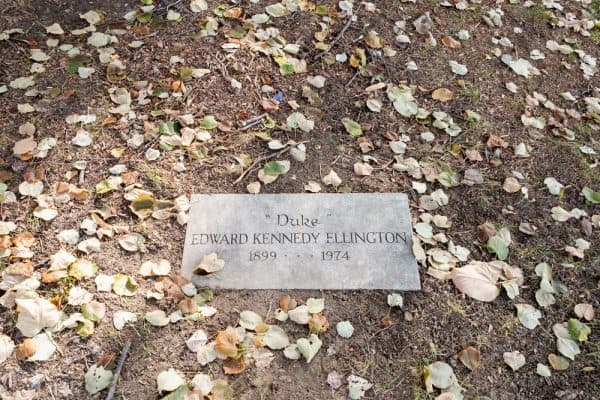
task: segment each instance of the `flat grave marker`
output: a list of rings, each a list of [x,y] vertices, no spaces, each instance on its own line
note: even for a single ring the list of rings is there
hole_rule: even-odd
[[[421,290],[418,268],[412,252],[412,230],[407,195],[400,193],[357,193],[353,194],[223,194],[193,195],[183,253],[182,274],[191,279],[196,285],[230,289],[374,289]],[[215,252],[224,262],[224,268],[209,275],[194,274],[203,257]]]

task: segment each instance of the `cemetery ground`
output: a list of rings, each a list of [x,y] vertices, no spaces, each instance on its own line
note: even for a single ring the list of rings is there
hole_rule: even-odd
[[[213,1],[141,2],[0,0],[0,390],[1,399],[72,399],[105,398],[124,344],[132,342],[116,388],[116,399],[180,398],[245,399],[592,399],[600,398],[600,348],[598,316],[600,283],[600,181],[598,172],[600,93],[597,60],[600,54],[600,8],[597,1],[358,1]],[[403,302],[390,291],[267,291],[194,289],[179,275],[190,195],[196,193],[296,193],[319,192],[403,192],[409,195],[415,255],[420,265],[422,291],[402,293]]]

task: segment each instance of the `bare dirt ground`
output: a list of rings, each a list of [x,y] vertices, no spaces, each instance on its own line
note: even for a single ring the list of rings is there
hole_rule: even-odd
[[[161,399],[156,382],[158,373],[174,367],[187,382],[200,372],[228,381],[236,399],[347,399],[347,377],[356,374],[372,384],[365,399],[434,399],[441,391],[427,392],[423,379],[428,366],[437,360],[450,364],[466,399],[600,399],[600,342],[598,316],[589,321],[574,313],[576,304],[589,304],[598,313],[600,305],[599,206],[581,190],[600,191],[598,165],[600,112],[583,99],[600,97],[600,72],[587,76],[580,67],[584,56],[548,49],[551,40],[596,59],[600,56],[600,28],[592,26],[600,17],[599,3],[582,1],[526,2],[465,1],[466,11],[439,1],[353,3],[356,17],[345,30],[347,16],[336,1],[291,1],[298,9],[259,25],[251,20],[273,2],[257,1],[218,2],[208,0],[208,9],[191,13],[189,3],[154,1],[155,11],[128,22],[123,15],[142,6],[140,2],[0,0],[0,32],[21,28],[0,42],[0,85],[8,88],[0,97],[0,177],[8,194],[0,207],[1,222],[14,222],[15,230],[0,236],[0,251],[12,248],[13,254],[0,253],[1,278],[6,284],[16,263],[29,263],[33,271],[16,275],[32,277],[48,271],[50,257],[61,249],[95,262],[101,275],[129,274],[139,285],[133,297],[98,291],[93,279],[78,281],[70,276],[42,284],[34,293],[51,301],[67,315],[82,309],[66,301],[73,286],[86,288],[107,311],[90,336],[82,336],[70,327],[53,335],[57,350],[47,361],[18,360],[15,353],[0,363],[0,399],[68,399],[105,398],[106,390],[92,396],[85,390],[84,373],[97,362],[112,369],[125,342],[132,339],[132,347],[121,374],[115,399]],[[486,222],[509,229],[512,239],[505,262],[523,271],[519,294],[511,300],[504,290],[491,302],[481,302],[458,290],[452,280],[432,277],[430,259],[421,261],[422,292],[404,293],[404,307],[389,308],[384,291],[216,291],[209,303],[218,313],[199,321],[184,320],[161,327],[151,326],[142,316],[149,310],[177,311],[180,298],[170,292],[161,300],[145,298],[158,279],[139,275],[141,262],[166,258],[177,272],[181,261],[185,229],[174,214],[164,219],[137,217],[124,196],[132,183],[166,201],[194,193],[248,193],[247,184],[259,181],[260,162],[239,183],[235,180],[257,159],[274,153],[267,145],[273,140],[305,142],[306,160],[279,157],[291,161],[290,170],[259,189],[261,193],[303,193],[308,182],[315,181],[327,192],[406,192],[410,197],[414,224],[425,212],[449,217],[452,227],[432,229],[471,252],[455,269],[475,260],[487,262],[496,259],[478,235],[478,226]],[[309,298],[324,298],[330,329],[319,335],[324,345],[311,362],[288,359],[278,350],[267,367],[249,362],[242,374],[225,374],[219,360],[202,367],[185,343],[192,333],[203,328],[212,340],[225,327],[238,325],[240,311],[251,310],[284,329],[292,342],[308,334],[305,326],[273,319],[281,296],[287,294],[302,303]],[[539,376],[538,363],[553,367],[547,356],[559,353],[553,326],[577,318],[592,330],[587,339],[577,343],[581,351],[564,371],[551,368],[551,376]],[[410,86],[417,105],[425,110],[446,112],[463,131],[452,137],[427,119],[399,115],[386,93],[386,86],[370,91],[376,83]],[[178,121],[191,114],[197,124],[208,114],[219,122],[209,137],[186,146],[165,144],[157,132],[161,122]],[[56,238],[61,231],[74,228],[87,238],[80,226],[94,212],[115,236],[101,238],[101,251],[85,254]],[[19,191],[22,182],[43,182],[43,194],[58,199],[63,181],[88,191],[88,196],[55,202],[56,217],[48,221],[33,214],[40,201]],[[89,26],[79,15],[94,9],[104,15],[95,30],[114,36],[112,57],[102,64],[97,48],[87,42],[91,32],[76,36],[71,31]],[[545,262],[567,289],[545,308],[535,300],[540,283],[535,266]],[[18,132],[27,121],[35,125],[34,141],[53,137],[57,144],[46,153],[16,154],[14,145],[28,136]],[[275,59],[256,49],[296,43],[287,55],[307,62],[294,73],[283,75]],[[0,331],[18,345],[25,340],[14,305],[0,307]],[[449,198],[447,205],[427,212],[412,181],[427,183],[427,194],[441,188]],[[516,316],[515,304],[531,304],[541,311],[540,325],[528,330]],[[501,60],[500,53],[527,59],[540,73],[520,77]],[[481,353],[481,365],[472,372],[458,359],[457,352],[470,345]],[[143,235],[145,251],[127,252],[117,241],[127,231]],[[113,112],[112,88],[125,88],[133,100],[125,112]],[[138,321],[116,331],[111,321],[118,309],[138,313]],[[16,233],[32,232],[31,255],[14,254]],[[315,123],[308,133],[285,124],[295,110]],[[527,363],[515,372],[503,361],[503,353],[519,350]],[[115,190],[98,194],[97,183],[117,174],[125,179]],[[337,335],[335,323],[349,319],[356,330],[349,340]],[[428,11],[431,19],[430,35],[417,33],[413,22]],[[449,248],[443,237],[422,238],[424,250]],[[360,123],[364,134],[355,138],[344,129],[343,117]],[[552,217],[551,208],[584,210],[561,222]],[[78,147],[71,142],[80,128],[88,131],[92,144]],[[565,250],[581,238],[591,244],[579,257]],[[11,88],[11,81],[33,75],[36,84],[25,89]],[[96,114],[95,122],[66,124],[67,116]],[[408,158],[418,161],[421,176],[411,175],[401,167]],[[549,176],[564,185],[561,195],[551,194],[545,182]],[[431,96],[437,88],[449,88],[454,98],[443,102]],[[322,180],[333,169],[343,182],[335,188]],[[317,42],[331,43],[343,29],[343,34],[323,58]],[[79,49],[78,55],[48,44],[49,38]],[[367,162],[373,169],[368,176],[355,173],[356,162]],[[245,120],[268,112],[268,118],[245,130]],[[335,370],[342,378],[342,386],[334,389],[326,379]],[[42,49],[50,58],[40,62],[30,59],[32,49]],[[521,115],[545,120],[542,127],[526,126]],[[452,73],[450,59],[468,67],[466,75]],[[279,30],[268,40],[255,36],[268,26]],[[324,76],[323,89],[308,84],[307,76]],[[185,67],[208,69],[206,75],[193,79]],[[463,183],[474,169],[482,179],[475,186]],[[87,79],[77,74],[77,66],[96,69]],[[108,172],[116,164],[125,165],[129,175]],[[52,23],[60,23],[64,34],[46,33]],[[381,112],[373,112],[366,101],[380,99]],[[537,227],[534,236],[523,232],[523,222]],[[514,150],[522,142],[529,148],[527,158]],[[87,161],[84,175],[73,167],[80,161]],[[30,73],[34,62],[42,64],[45,71]],[[580,30],[575,22],[586,18],[591,23]],[[139,93],[155,91],[140,105]],[[456,38],[461,29],[470,33],[466,41]],[[125,65],[122,71],[109,65],[117,59]],[[437,177],[450,170],[451,184]],[[508,81],[517,84],[516,94],[506,89]],[[506,191],[509,176],[519,187]],[[401,43],[396,36],[405,33],[411,43]],[[180,21],[168,21],[169,14],[180,13]],[[429,142],[421,137],[427,130],[435,135]],[[37,385],[30,380],[40,373],[44,379]],[[140,146],[131,146],[136,134],[142,138]],[[9,283],[0,290],[0,294],[11,294]],[[33,112],[23,112],[25,102],[33,106]],[[407,144],[403,153],[396,150],[399,142]],[[501,9],[501,24],[492,22]],[[161,152],[155,161],[149,148]],[[470,119],[467,109],[481,117]],[[569,91],[575,100],[559,95]]]

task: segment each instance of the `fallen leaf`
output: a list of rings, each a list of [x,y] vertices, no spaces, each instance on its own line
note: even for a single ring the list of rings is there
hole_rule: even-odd
[[[429,365],[425,368],[425,385],[428,392],[430,393],[433,391],[433,387],[440,389],[446,389],[453,385],[456,381],[455,375],[451,366],[444,362],[437,361]]]
[[[509,193],[515,193],[520,191],[521,189],[521,185],[517,179],[513,177],[507,177],[504,182],[503,187],[504,190]]]
[[[445,35],[446,36],[443,36],[441,40],[443,45],[449,48],[455,49],[460,48],[462,46],[460,42],[453,38],[449,36]]]
[[[226,358],[230,358],[238,356],[238,350],[237,345],[239,341],[237,334],[232,329],[226,329],[228,330],[219,331],[216,337],[215,342],[215,349],[218,354]]]
[[[528,329],[533,329],[539,325],[539,319],[542,317],[541,312],[534,307],[528,304],[514,304],[517,309],[517,316],[519,320],[522,324],[524,326]]]
[[[368,390],[372,388],[373,385],[370,382],[363,378],[355,375],[351,375],[347,378],[348,384],[348,395],[350,399],[356,400],[361,399]]]
[[[342,181],[334,170],[330,170],[330,172],[322,178],[322,180],[325,185],[332,186],[336,188],[341,185]]]
[[[439,89],[435,89],[432,93],[432,98],[439,101],[443,102],[447,102],[452,100],[454,96],[453,92],[446,88],[437,88]]]
[[[552,353],[548,355],[548,360],[553,369],[560,371],[568,369],[570,364],[569,360],[566,358]]]
[[[306,338],[302,338],[298,339],[296,344],[298,352],[305,358],[307,363],[310,363],[314,357],[320,349],[322,345],[322,341],[315,334],[311,334],[308,339]]]
[[[246,369],[246,363],[245,358],[246,357],[242,356],[238,358],[228,358],[224,361],[222,365],[224,373],[228,375],[240,374]]]
[[[85,389],[91,396],[103,390],[109,386],[112,381],[113,377],[113,373],[109,370],[105,370],[103,366],[99,366],[94,363],[88,370],[85,374]]]
[[[32,299],[15,299],[18,315],[16,326],[24,336],[32,337],[38,334],[42,329],[56,325],[60,319],[60,314],[55,305],[42,298],[36,298]]]
[[[360,162],[358,162],[354,164],[354,173],[360,176],[367,176],[371,175],[373,171],[373,167],[366,163]]]
[[[262,337],[263,344],[273,350],[278,350],[283,349],[290,344],[289,339],[287,335],[283,329],[279,326],[271,325]]]
[[[526,361],[524,356],[518,351],[515,351],[511,352],[505,352],[503,355],[503,359],[506,364],[510,366],[513,371],[516,371],[525,365]]]
[[[354,331],[354,327],[352,325],[350,321],[341,321],[336,324],[336,330],[339,336],[343,337],[344,338],[349,338],[353,335]]]
[[[211,253],[205,256],[204,256],[202,260],[194,270],[194,274],[206,275],[211,274],[220,270],[224,268],[225,263],[223,259],[220,259],[216,253]]]
[[[167,369],[169,370],[164,370],[159,373],[156,379],[157,387],[159,392],[168,391],[172,391],[185,384],[185,380],[181,376],[178,371],[172,368]]]
[[[146,313],[144,317],[147,322],[154,326],[161,327],[168,325],[170,323],[170,319],[169,319],[164,311],[160,310],[154,310]]]
[[[473,261],[461,268],[456,268],[452,270],[451,275],[453,281],[458,290],[477,300],[489,302],[494,300],[500,292],[499,288],[496,286],[499,276],[499,272],[494,268],[483,262],[477,261]]]
[[[481,359],[481,355],[479,350],[474,347],[470,346],[461,350],[458,354],[459,359],[469,370],[473,371],[479,367]]]
[[[585,320],[590,321],[594,319],[595,312],[593,307],[591,304],[587,303],[580,303],[575,306],[574,309],[575,314],[580,318],[584,318]]]
[[[12,354],[15,348],[15,344],[10,337],[4,334],[0,333],[0,365],[9,358]]]

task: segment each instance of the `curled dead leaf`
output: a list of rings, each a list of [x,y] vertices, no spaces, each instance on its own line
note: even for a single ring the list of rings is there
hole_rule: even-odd
[[[224,267],[224,259],[219,259],[217,253],[211,253],[205,256],[204,256],[202,260],[195,269],[194,272],[195,274],[206,275],[211,274],[220,270]]]
[[[449,48],[456,49],[460,48],[462,47],[461,42],[451,37],[446,35],[447,36],[443,36],[441,40],[443,45]]]
[[[245,357],[242,356],[236,359],[232,358],[229,358],[224,361],[222,365],[224,373],[230,375],[239,374],[243,372],[246,367]]]
[[[26,359],[32,356],[36,351],[37,347],[32,339],[26,338],[23,342],[17,345],[15,353],[17,360],[21,361]]]
[[[310,333],[316,333],[314,334],[322,333],[326,332],[329,327],[329,323],[326,317],[322,313],[313,314],[308,322]]]
[[[215,349],[219,355],[228,358],[232,358],[237,356],[238,352],[237,343],[238,345],[238,337],[234,330],[227,329],[229,330],[219,331],[215,339]]]

